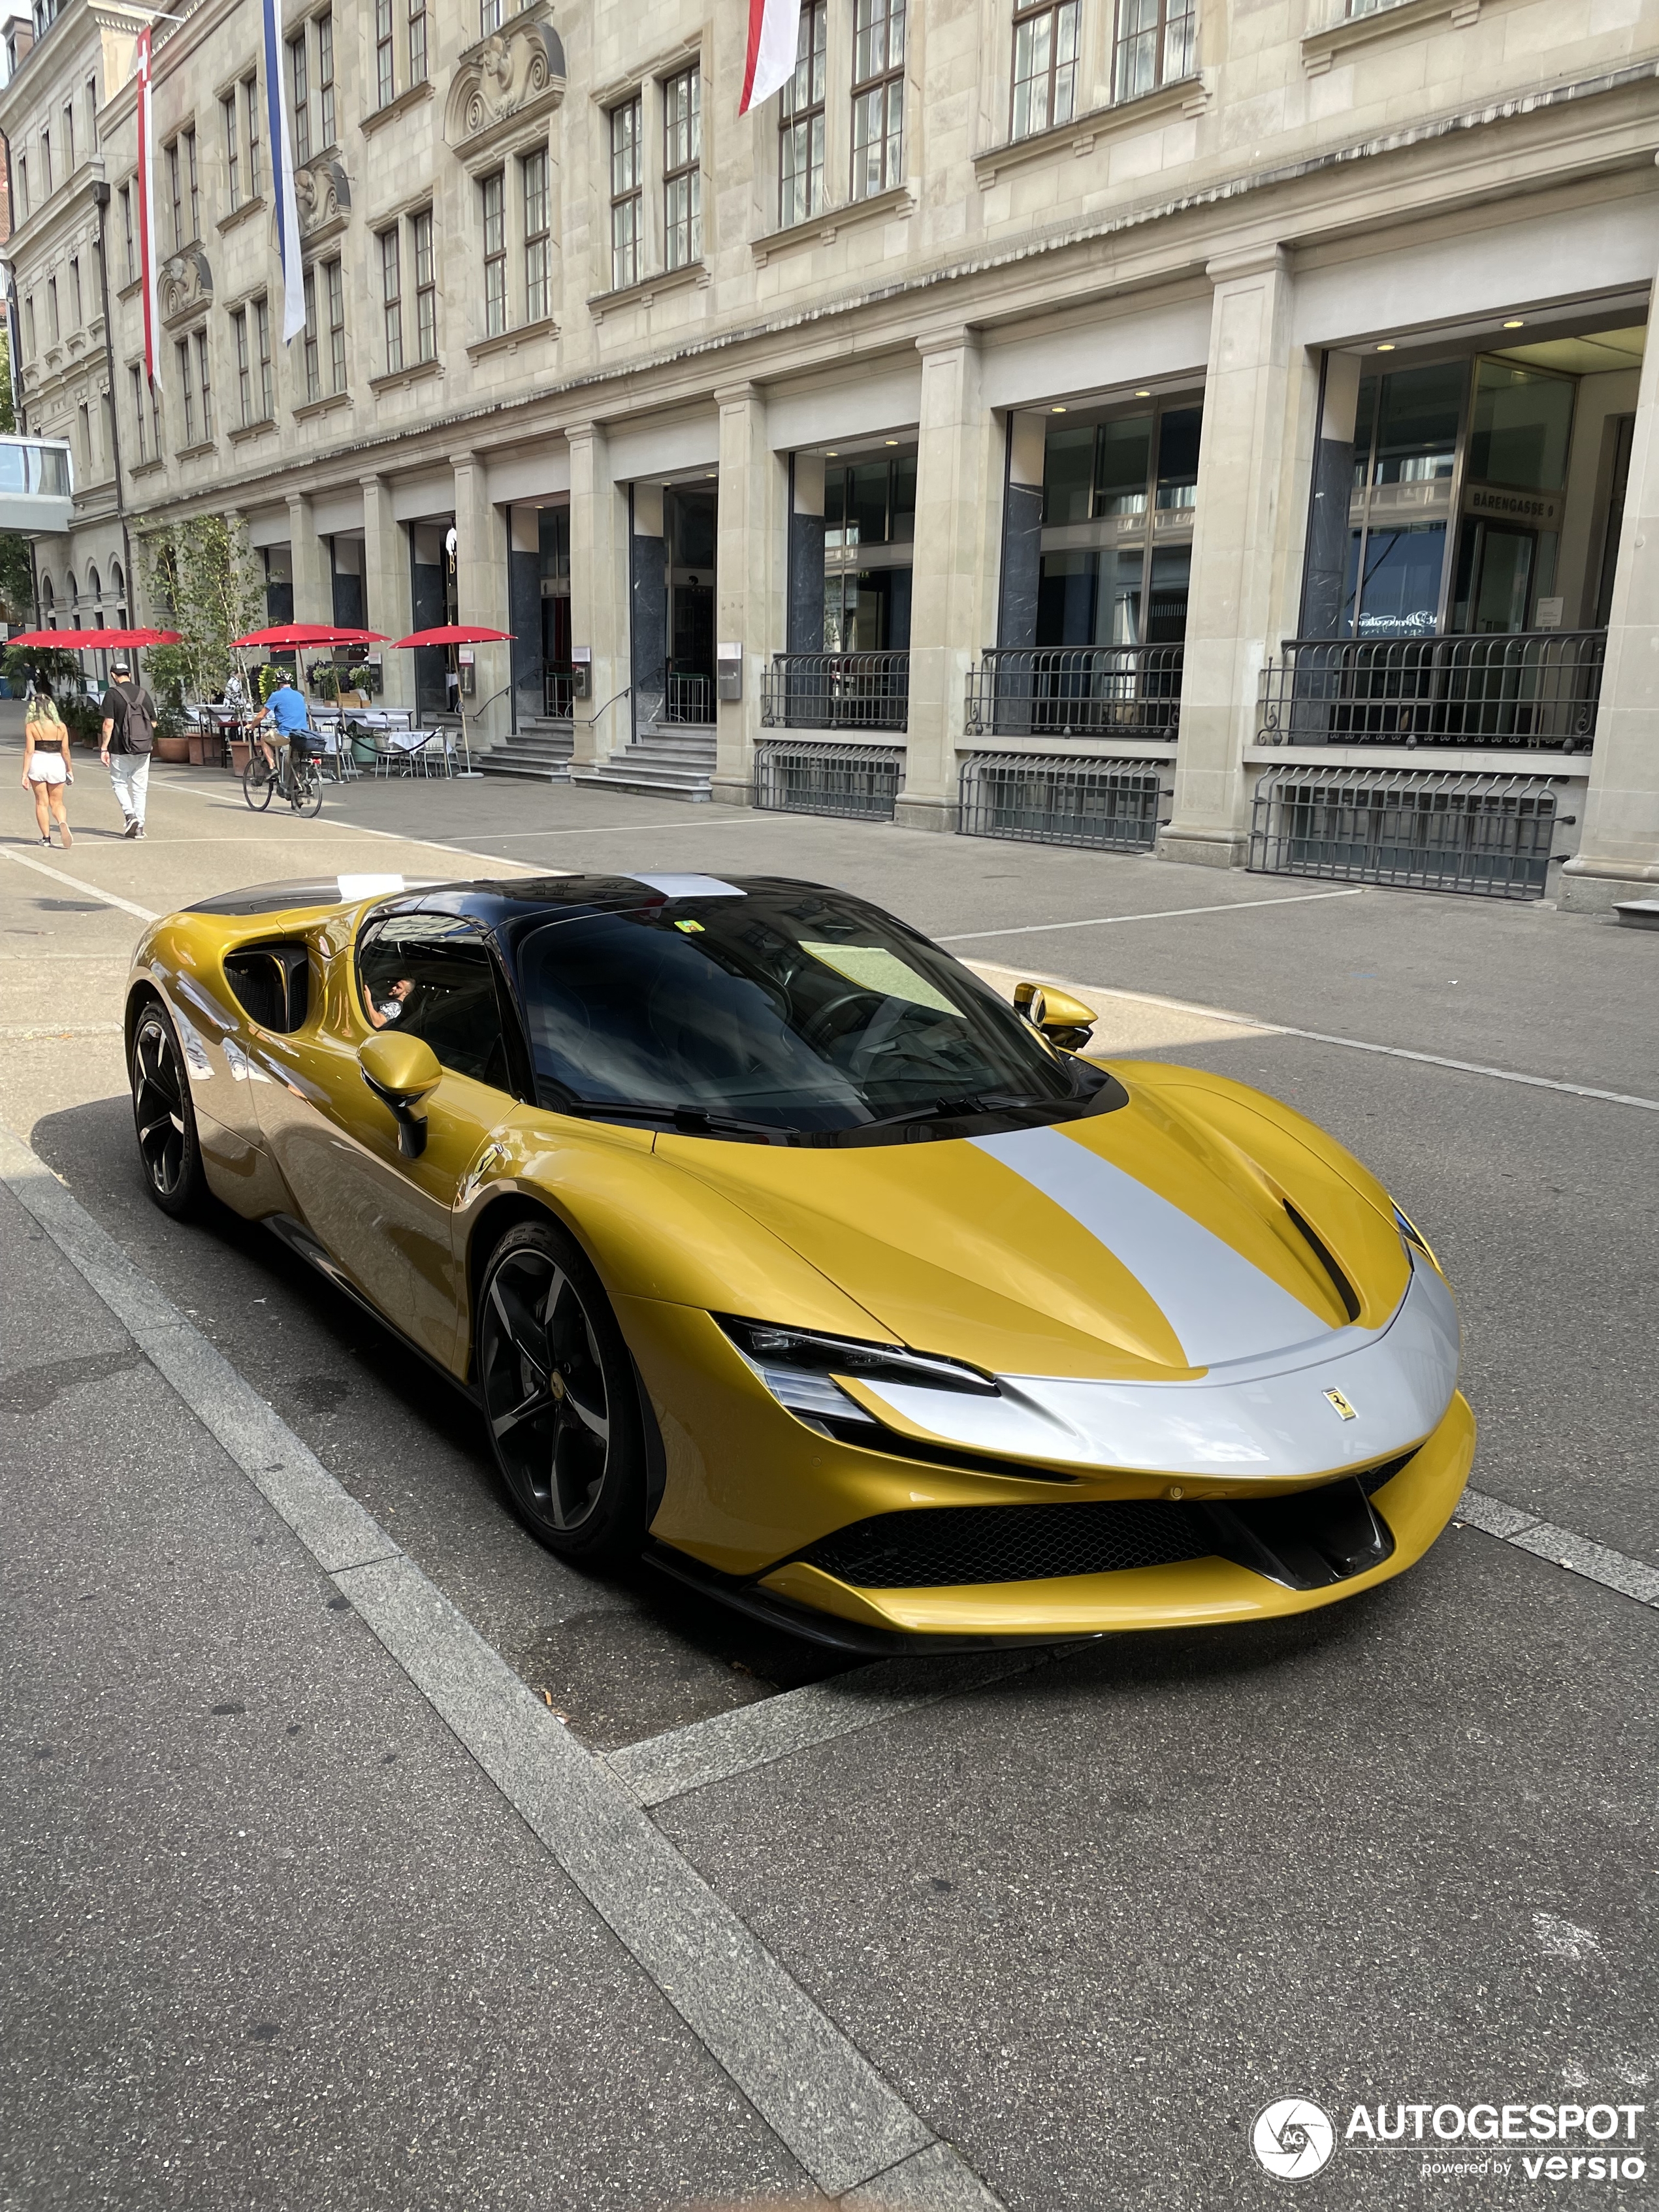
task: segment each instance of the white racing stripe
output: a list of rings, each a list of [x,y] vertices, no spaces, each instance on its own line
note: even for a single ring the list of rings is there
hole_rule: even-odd
[[[1279,1352],[1329,1333],[1329,1325],[1206,1227],[1119,1168],[1051,1127],[969,1140],[1045,1195],[1113,1254],[1152,1297],[1180,1341],[1189,1365],[1210,1367]]]
[[[708,875],[689,872],[665,872],[653,874],[631,873],[629,878],[656,890],[667,899],[707,897],[744,897],[746,894],[728,882]]]

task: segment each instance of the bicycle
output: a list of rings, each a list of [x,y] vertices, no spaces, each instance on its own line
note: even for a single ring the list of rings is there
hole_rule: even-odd
[[[307,750],[301,750],[290,743],[283,743],[275,772],[266,768],[264,754],[256,736],[242,779],[245,801],[250,809],[259,812],[267,810],[275,793],[287,799],[295,814],[311,819],[320,812],[323,801],[322,777],[317,759]]]

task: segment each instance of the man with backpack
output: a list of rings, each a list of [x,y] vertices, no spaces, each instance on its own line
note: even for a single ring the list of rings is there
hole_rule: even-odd
[[[125,818],[125,838],[143,838],[149,769],[153,749],[156,708],[149,692],[131,680],[131,665],[124,658],[112,662],[110,684],[100,704],[102,715],[100,758],[109,770],[113,791]]]

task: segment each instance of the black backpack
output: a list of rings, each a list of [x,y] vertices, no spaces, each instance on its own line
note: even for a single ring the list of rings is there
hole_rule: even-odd
[[[125,710],[121,721],[117,750],[136,755],[148,755],[153,751],[155,735],[155,716],[153,702],[148,692],[118,684],[111,686],[124,702]]]

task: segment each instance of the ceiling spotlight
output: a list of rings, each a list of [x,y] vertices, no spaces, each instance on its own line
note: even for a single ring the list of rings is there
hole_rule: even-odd
[[[1394,342],[1382,342],[1376,346],[1376,350],[1380,353],[1386,353],[1394,351],[1395,348]]]
[[[1052,405],[1049,410],[1052,414],[1062,415],[1068,410],[1065,405]]]
[[[711,471],[704,472],[707,479],[715,479],[718,476],[718,471]]]
[[[896,439],[888,438],[884,441],[884,445],[890,447],[896,447],[898,442]]]
[[[1142,398],[1152,397],[1150,388],[1137,388],[1134,392],[1133,396]]]
[[[1512,319],[1504,322],[1502,326],[1506,330],[1520,329],[1524,326],[1523,319]]]

